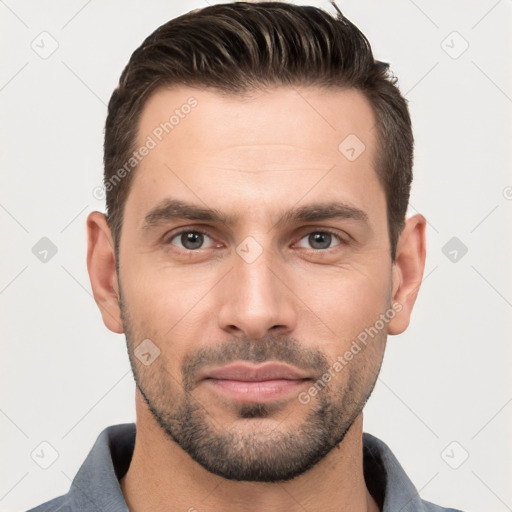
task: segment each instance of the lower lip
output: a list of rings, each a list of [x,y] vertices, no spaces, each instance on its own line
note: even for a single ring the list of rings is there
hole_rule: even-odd
[[[267,402],[283,398],[290,394],[299,390],[306,385],[309,379],[294,380],[282,379],[259,381],[244,381],[217,379],[208,379],[205,381],[217,391],[234,399],[242,401],[260,402]]]

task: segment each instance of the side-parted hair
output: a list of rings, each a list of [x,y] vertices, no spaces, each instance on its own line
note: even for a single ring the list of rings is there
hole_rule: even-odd
[[[123,210],[136,169],[128,173],[112,187],[112,180],[130,158],[136,148],[140,116],[147,99],[158,87],[180,85],[200,88],[211,87],[225,94],[239,95],[276,86],[308,86],[341,89],[355,89],[361,92],[369,102],[375,115],[378,145],[373,165],[386,196],[391,258],[395,261],[397,241],[404,226],[412,179],[413,150],[414,142],[407,103],[396,85],[397,80],[389,69],[389,64],[375,60],[369,42],[362,32],[344,16],[335,4],[336,16],[314,6],[301,6],[280,2],[235,2],[214,5],[192,11],[169,21],[154,31],[132,54],[109,101],[104,143],[104,183],[106,190],[107,219],[113,236],[117,255],[123,220]]]

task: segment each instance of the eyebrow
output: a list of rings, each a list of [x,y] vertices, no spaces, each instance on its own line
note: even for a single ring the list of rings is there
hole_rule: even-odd
[[[142,231],[148,231],[164,223],[176,220],[206,221],[231,225],[236,223],[237,217],[225,213],[213,208],[205,207],[175,199],[165,199],[154,208],[148,212],[144,219],[142,226]],[[275,226],[304,222],[319,221],[331,219],[344,220],[348,218],[368,224],[368,215],[363,210],[341,202],[333,201],[325,203],[316,203],[295,208],[281,214]]]

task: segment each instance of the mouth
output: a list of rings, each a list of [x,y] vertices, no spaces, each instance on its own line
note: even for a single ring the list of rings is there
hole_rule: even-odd
[[[207,371],[203,377],[203,382],[212,389],[215,393],[219,393],[229,398],[239,401],[263,403],[285,398],[293,393],[297,392],[312,380],[307,374],[285,364],[271,362],[260,365],[254,365],[246,363],[237,363]]]

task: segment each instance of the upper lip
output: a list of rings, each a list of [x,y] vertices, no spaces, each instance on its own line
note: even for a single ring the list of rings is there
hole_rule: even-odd
[[[260,365],[256,365],[245,363],[234,363],[226,366],[213,369],[206,372],[202,378],[245,381],[251,382],[279,379],[294,380],[306,379],[309,377],[293,367],[284,364],[268,362]]]

